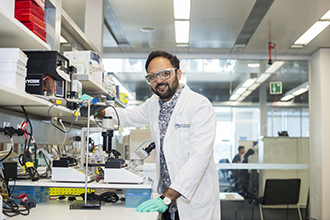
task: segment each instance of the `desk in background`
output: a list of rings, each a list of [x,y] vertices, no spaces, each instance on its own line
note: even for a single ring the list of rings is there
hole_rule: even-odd
[[[244,218],[244,197],[237,193],[221,192],[220,195],[220,201],[223,202],[231,202],[235,203],[235,219],[237,219],[237,205],[236,205],[238,202],[241,203],[241,219],[243,220]]]

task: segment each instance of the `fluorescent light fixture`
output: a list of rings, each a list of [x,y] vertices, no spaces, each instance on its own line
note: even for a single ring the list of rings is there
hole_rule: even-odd
[[[326,28],[330,23],[330,21],[317,21],[314,25],[307,30],[294,44],[301,44],[306,45],[312,40]]]
[[[239,101],[243,101],[246,97],[240,96],[242,97],[240,97],[235,101],[241,102]]]
[[[246,46],[246,44],[235,44],[234,47],[241,48],[247,47]]]
[[[60,36],[60,43],[68,43],[66,39],[64,37]]]
[[[232,101],[234,101],[238,99],[240,95],[234,94],[230,97],[231,102]]]
[[[254,90],[260,86],[260,84],[259,83],[255,83],[253,84],[247,89],[253,91]]]
[[[326,14],[322,16],[320,20],[330,20],[330,9]]]
[[[304,46],[305,45],[295,44],[297,45],[293,44],[295,45],[291,45],[291,48],[303,48]]]
[[[246,97],[250,95],[253,91],[251,90],[247,90],[240,96]]]
[[[251,86],[256,80],[255,78],[253,79],[248,79],[243,83],[242,87],[247,88]]]
[[[175,31],[176,43],[179,44],[185,43],[189,43],[189,30],[190,22],[188,21],[175,21]]]
[[[257,79],[256,82],[261,84],[262,83],[268,79],[271,75],[270,73],[265,73],[261,74]]]
[[[297,96],[308,91],[308,88],[301,88],[296,91],[292,93],[292,95]]]
[[[189,0],[173,0],[174,12],[174,18],[177,19],[190,19],[190,5],[191,1]]]
[[[180,43],[175,45],[177,46],[175,47],[180,47],[184,48],[189,46],[189,44],[187,43]]]
[[[292,95],[287,95],[283,97],[282,96],[281,101],[287,101],[295,97]]]
[[[265,72],[266,73],[274,73],[286,62],[282,61],[277,61],[273,63]]]
[[[236,92],[235,93],[235,94],[240,95],[245,92],[247,88],[239,87],[241,88],[238,88]]]
[[[306,82],[292,89],[284,94],[284,97],[281,98],[281,101],[286,101],[291,99],[296,96],[300,95],[308,91],[309,87],[308,82]]]
[[[261,65],[258,63],[248,63],[248,67],[252,67],[250,68],[254,67],[258,67]]]

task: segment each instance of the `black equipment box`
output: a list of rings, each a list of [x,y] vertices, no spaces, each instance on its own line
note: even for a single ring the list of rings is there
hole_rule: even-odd
[[[15,161],[11,162],[1,162],[3,163],[4,171],[4,176],[7,181],[10,179],[17,179],[17,162]]]
[[[27,68],[27,75],[32,74],[44,74],[52,76],[55,80],[62,81],[63,81],[63,78],[59,75],[57,71],[58,69],[63,71],[67,74],[69,74],[69,59],[57,51],[23,51],[27,56],[28,57]]]

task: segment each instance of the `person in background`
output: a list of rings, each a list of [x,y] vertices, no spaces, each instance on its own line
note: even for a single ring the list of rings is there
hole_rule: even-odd
[[[193,91],[186,85],[179,82],[181,75],[180,62],[177,57],[164,51],[154,51],[149,54],[145,66],[147,74],[145,78],[150,87],[155,94],[139,106],[129,109],[117,109],[120,121],[120,126],[124,127],[129,126],[140,127],[149,125],[152,139],[156,146],[155,152],[156,160],[156,170],[158,178],[158,192],[161,196],[156,199],[150,199],[139,205],[136,210],[140,212],[162,212],[162,220],[220,220],[220,205],[218,176],[213,156],[213,151],[217,119],[211,103],[207,98]],[[115,120],[117,118],[110,107],[100,112],[97,116],[112,115]]]
[[[251,196],[251,190],[249,190],[250,178],[250,174],[247,169],[242,169],[244,170],[241,170],[240,184],[242,192],[244,197],[248,197]],[[256,152],[251,148],[245,153],[242,163],[248,163],[249,156],[253,155]],[[255,172],[255,171],[256,170],[252,171]]]
[[[241,163],[242,160],[241,159],[242,155],[245,154],[245,147],[243,146],[239,146],[238,149],[238,154],[236,154],[232,161],[232,163]]]
[[[240,190],[240,186],[241,170],[237,169],[233,169],[232,171],[233,185],[234,185],[233,189],[238,192]],[[241,163],[242,161],[242,156],[245,152],[245,147],[243,146],[239,146],[238,149],[238,154],[236,154],[232,161],[232,163]]]

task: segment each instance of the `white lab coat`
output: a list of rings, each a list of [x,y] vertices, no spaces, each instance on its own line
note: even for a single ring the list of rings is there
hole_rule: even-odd
[[[186,85],[183,90],[178,100],[171,117],[164,140],[163,148],[172,184],[170,187],[179,192],[182,196],[177,201],[180,219],[183,220],[220,220],[220,205],[218,176],[213,156],[213,152],[214,140],[216,132],[216,116],[211,103],[203,96],[194,92]],[[160,143],[158,118],[160,107],[158,103],[159,96],[154,95],[144,103],[131,109],[118,109],[121,127],[132,126],[136,127],[149,125],[152,139],[156,144],[155,154],[156,158],[156,167],[158,179],[160,178],[159,169],[159,157]],[[158,185],[158,189],[162,188]]]

